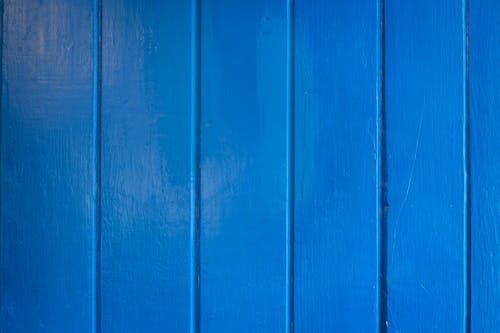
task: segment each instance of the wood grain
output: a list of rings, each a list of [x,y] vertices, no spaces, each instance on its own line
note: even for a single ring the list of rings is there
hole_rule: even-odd
[[[387,198],[388,202],[387,223],[387,332],[464,332],[465,301],[464,291],[466,287],[465,270],[465,226],[466,222],[464,200],[464,114],[465,110],[464,87],[464,61],[465,51],[462,2],[456,1],[405,1],[385,1],[385,98],[387,157]]]
[[[245,2],[225,0],[202,0],[201,77],[201,258],[201,310],[200,327],[202,332],[282,332],[285,328],[285,262],[286,118],[286,12],[285,1],[260,0]]]
[[[102,83],[102,249],[102,332],[139,332],[145,329],[149,332],[185,332],[189,331],[190,305],[190,140],[191,76],[191,10],[189,2],[126,0],[103,2]]]
[[[377,49],[379,25],[376,2],[359,0],[346,2],[318,1],[295,1],[295,244],[295,315],[294,320],[295,332],[375,332],[378,326],[378,275],[377,206],[378,202],[377,183],[377,104],[378,56]]]
[[[499,221],[500,179],[500,112],[500,4],[495,0],[355,0],[347,1],[265,0],[243,1],[219,0],[82,0],[1,0],[0,211],[0,332],[297,332],[500,332],[500,232]]]
[[[38,1],[4,0],[3,4],[2,55],[1,143],[1,299],[0,332],[89,332],[92,327],[93,268],[92,263],[94,188],[92,81],[93,66],[92,49],[92,1],[71,2],[60,0]]]
[[[500,332],[500,226],[499,222],[500,214],[499,206],[500,198],[500,141],[498,137],[500,128],[500,78],[499,74],[500,54],[500,5],[498,1],[481,0],[470,2],[469,19],[469,83],[470,105],[470,159],[471,171],[470,176],[471,188],[471,311],[471,332]]]

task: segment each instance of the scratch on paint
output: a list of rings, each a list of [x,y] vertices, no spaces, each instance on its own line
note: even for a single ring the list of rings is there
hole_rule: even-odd
[[[405,195],[402,202],[394,225],[393,232],[393,238],[391,256],[391,263],[394,263],[394,259],[395,249],[397,241],[397,230],[398,225],[402,212],[405,208],[410,191],[412,186],[415,169],[416,165],[417,155],[418,154],[420,141],[422,124],[423,120],[423,115],[421,112],[419,124],[417,132],[417,136],[415,148],[413,156],[411,169],[410,174],[405,193]]]
[[[420,283],[419,282],[420,286],[425,292],[430,293],[429,289],[421,282]]]

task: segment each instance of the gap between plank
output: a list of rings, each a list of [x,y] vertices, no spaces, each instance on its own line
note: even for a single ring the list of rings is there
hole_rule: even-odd
[[[94,229],[92,249],[93,256],[92,259],[93,283],[92,287],[93,291],[92,331],[95,333],[101,333],[101,168],[102,142],[101,138],[102,132],[102,127],[101,123],[102,115],[102,18],[102,0],[93,0],[93,22],[92,26],[93,44],[93,67],[92,80],[93,102],[93,150],[94,154],[93,158],[94,162],[93,178],[94,210],[93,214],[94,224]]]
[[[200,330],[200,220],[200,129],[201,107],[201,87],[200,83],[201,45],[201,0],[191,0],[191,113],[190,164],[190,333],[198,333]]]
[[[471,221],[471,204],[470,161],[470,109],[469,86],[469,0],[463,0],[462,6],[463,8],[463,48],[464,52],[463,57],[463,90],[463,103],[464,107],[463,114],[463,142],[464,194],[464,276],[464,304],[463,308],[464,314],[464,332],[471,333],[471,232],[472,228]]]
[[[2,136],[3,138],[2,125],[3,125],[2,118],[3,104],[3,75],[4,73],[3,68],[4,60],[3,62],[4,33],[4,1],[0,0],[0,295],[4,294],[3,293],[3,234],[2,204],[3,206],[2,196],[3,186],[2,188],[3,178],[2,170],[3,162],[3,143]],[[0,314],[3,313],[3,303],[0,299]],[[0,324],[0,330],[2,327]]]
[[[294,40],[295,36],[294,25],[294,0],[287,0],[287,43],[287,75],[286,79],[287,99],[286,109],[287,113],[286,128],[286,224],[286,310],[286,333],[294,333],[294,161],[295,140],[294,133],[294,114],[295,110],[294,91],[295,84],[294,83],[295,78],[294,67]]]
[[[385,5],[384,0],[379,0],[377,11],[378,24],[379,24],[377,48],[378,48],[378,69],[377,92],[377,175],[377,220],[378,230],[377,234],[378,250],[378,279],[377,283],[378,311],[378,327],[380,333],[386,333],[388,328],[387,279],[387,218],[388,210],[387,187],[388,183],[387,162],[386,125],[386,117],[384,101],[385,89]]]

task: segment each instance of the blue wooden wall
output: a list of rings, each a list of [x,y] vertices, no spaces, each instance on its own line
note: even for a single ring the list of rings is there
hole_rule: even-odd
[[[0,227],[0,332],[208,332],[407,332],[500,333],[500,21],[499,0],[239,0],[1,0]]]

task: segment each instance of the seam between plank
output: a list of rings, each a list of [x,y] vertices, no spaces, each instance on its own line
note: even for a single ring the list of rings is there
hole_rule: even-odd
[[[379,0],[377,10],[378,26],[378,69],[377,92],[377,169],[377,218],[378,274],[377,288],[378,306],[378,329],[380,333],[387,333],[388,323],[388,312],[387,295],[388,291],[387,282],[387,215],[388,211],[387,196],[387,185],[388,181],[387,164],[386,125],[386,117],[384,101],[385,87],[385,5],[384,0]]]
[[[294,37],[295,39],[294,22],[295,15],[294,8],[294,0],[287,0],[287,7],[287,75],[286,80],[287,98],[286,111],[287,115],[286,124],[286,284],[286,333],[294,333],[294,152],[295,148],[294,125],[295,110],[294,97],[295,76],[294,69]]]
[[[201,60],[201,0],[192,0],[191,5],[191,98],[190,161],[190,333],[198,333],[200,330],[200,241],[200,129],[201,107],[201,87],[200,82]]]
[[[470,174],[470,109],[469,86],[469,0],[463,0],[463,48],[464,52],[463,57],[463,103],[464,107],[463,114],[463,140],[464,196],[464,286],[464,332],[471,333],[471,227],[471,209]]]
[[[102,142],[101,138],[102,132],[102,112],[101,108],[102,102],[102,0],[93,0],[93,71],[92,75],[93,79],[92,85],[93,95],[93,138],[94,142],[93,149],[94,154],[93,158],[94,162],[94,177],[93,181],[94,207],[93,217],[94,221],[92,252],[93,253],[92,262],[93,280],[92,331],[96,333],[101,332],[101,219],[101,168]]]
[[[2,208],[3,204],[3,198],[2,194],[3,188],[3,168],[3,124],[2,119],[4,102],[3,99],[3,93],[4,73],[3,66],[4,62],[3,58],[4,38],[4,1],[0,0],[0,295],[3,295],[3,227],[4,229],[2,215],[3,217],[3,212]],[[3,302],[0,298],[0,317],[3,316]],[[3,329],[1,324],[0,326],[0,331]]]

